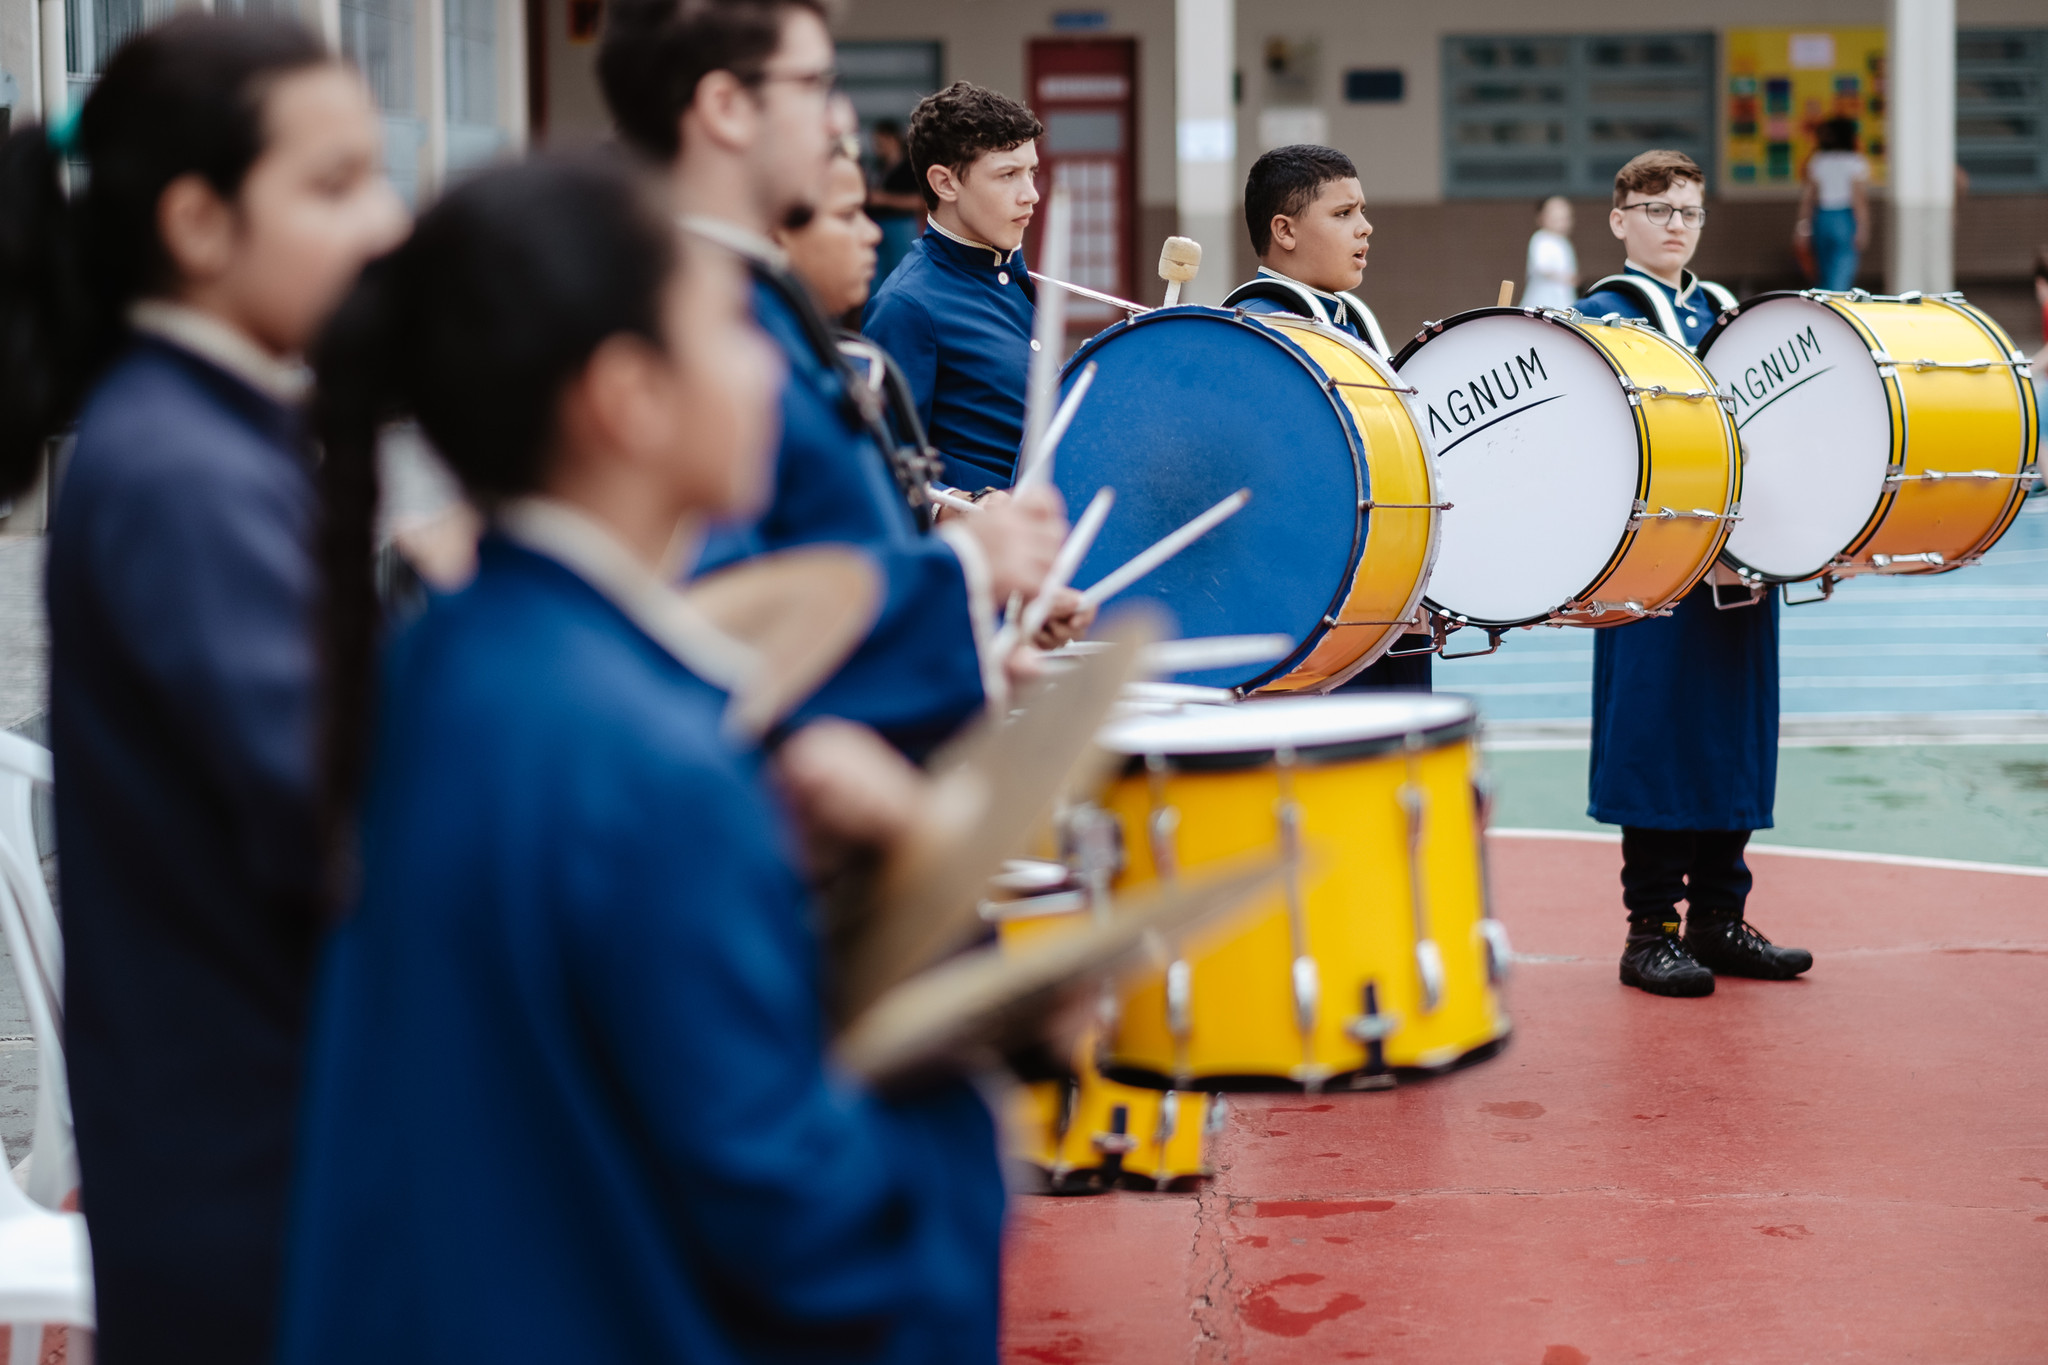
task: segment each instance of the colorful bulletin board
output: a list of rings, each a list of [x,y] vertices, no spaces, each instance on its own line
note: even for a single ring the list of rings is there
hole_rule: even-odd
[[[1733,188],[1798,187],[1820,123],[1840,116],[1858,122],[1859,147],[1872,166],[1872,184],[1885,183],[1886,29],[1872,28],[1741,28],[1727,30],[1723,112],[1725,184]]]

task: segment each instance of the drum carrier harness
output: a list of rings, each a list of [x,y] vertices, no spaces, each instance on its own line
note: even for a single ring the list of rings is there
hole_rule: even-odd
[[[1289,312],[1344,330],[1343,324],[1331,318],[1329,301],[1335,300],[1367,343],[1381,357],[1391,356],[1391,351],[1378,321],[1367,305],[1354,294],[1347,292],[1327,294],[1293,280],[1270,274],[1261,274],[1233,290],[1223,301],[1222,307],[1233,308],[1245,301],[1257,298],[1279,303]]]
[[[1644,315],[1652,320],[1666,336],[1696,351],[1697,345],[1686,340],[1676,314],[1664,294],[1640,276],[1619,273],[1604,277],[1588,288],[1587,295],[1612,290],[1628,295],[1642,305]],[[1695,287],[1707,295],[1722,313],[1736,306],[1737,300],[1732,293],[1718,283],[1695,277]]]

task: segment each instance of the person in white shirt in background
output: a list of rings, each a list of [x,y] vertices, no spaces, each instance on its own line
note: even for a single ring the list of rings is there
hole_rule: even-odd
[[[1870,215],[1867,190],[1871,166],[1857,149],[1857,125],[1853,119],[1835,118],[1822,123],[1817,131],[1818,148],[1808,162],[1794,235],[1811,240],[1819,288],[1843,292],[1853,287],[1863,250],[1868,246]]]
[[[1522,306],[1570,309],[1578,297],[1578,265],[1570,237],[1573,226],[1573,212],[1569,201],[1562,196],[1551,196],[1540,203],[1537,215],[1538,229],[1530,236]]]

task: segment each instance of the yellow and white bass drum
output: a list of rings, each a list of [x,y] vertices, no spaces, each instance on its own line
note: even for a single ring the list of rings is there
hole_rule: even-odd
[[[1701,342],[1700,357],[1732,404],[1746,459],[1742,520],[1727,543],[1724,557],[1738,576],[1756,586],[1871,573],[1939,573],[1975,561],[2010,527],[2038,470],[2039,413],[2027,361],[1996,323],[1957,294],[1885,296],[1808,291],[1765,294],[1729,310]]]
[[[1499,630],[1538,623],[1610,626],[1662,613],[1710,570],[1739,513],[1744,481],[1734,424],[1710,375],[1684,346],[1644,323],[1536,308],[1484,308],[1429,324],[1395,360],[1434,455],[1446,510],[1426,603],[1451,623]]]

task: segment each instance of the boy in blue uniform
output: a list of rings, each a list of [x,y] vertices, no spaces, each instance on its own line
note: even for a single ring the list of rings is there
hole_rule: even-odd
[[[1668,616],[1596,632],[1589,815],[1623,827],[1623,898],[1631,925],[1619,973],[1623,982],[1667,997],[1710,995],[1716,973],[1775,980],[1791,979],[1812,966],[1809,952],[1774,946],[1743,919],[1752,877],[1741,855],[1753,830],[1772,825],[1778,729],[1778,643],[1776,598],[1718,610],[1713,584],[1702,582]],[[1705,221],[1702,171],[1683,153],[1658,150],[1635,157],[1616,176],[1611,228],[1628,249],[1624,273],[1603,278],[1577,306],[1583,314],[1639,317],[1693,348],[1733,296],[1687,271]],[[1684,938],[1679,937],[1678,900],[1688,901]]]
[[[1365,215],[1365,199],[1356,167],[1349,157],[1333,148],[1299,143],[1269,151],[1256,160],[1245,183],[1244,212],[1252,246],[1261,263],[1258,274],[1226,297],[1225,306],[1262,314],[1284,313],[1313,318],[1346,332],[1383,357],[1391,353],[1373,312],[1353,292],[1363,279],[1373,227]],[[1432,671],[1426,627],[1404,633],[1396,647],[1419,652],[1384,656],[1336,690],[1431,690]]]
[[[624,0],[609,13],[599,67],[606,98],[625,141],[667,166],[685,229],[741,254],[754,275],[757,316],[788,364],[774,499],[758,521],[713,532],[696,567],[704,573],[764,552],[825,541],[857,544],[883,568],[886,592],[875,627],[845,666],[802,708],[797,721],[830,714],[871,725],[913,758],[923,756],[1005,689],[1005,661],[987,656],[994,605],[1037,590],[1066,529],[1055,493],[1009,502],[929,532],[923,478],[905,467],[866,389],[853,381],[831,330],[766,233],[811,207],[821,190],[837,136],[832,42],[819,0]],[[1046,643],[1063,642],[1064,614]]]
[[[909,155],[929,211],[926,231],[876,293],[863,316],[863,332],[894,356],[905,372],[922,421],[941,456],[945,481],[969,491],[1009,486],[1023,437],[1036,296],[1021,245],[1038,201],[1036,140],[1045,130],[1029,109],[1003,95],[962,81],[920,101],[909,127]]]

